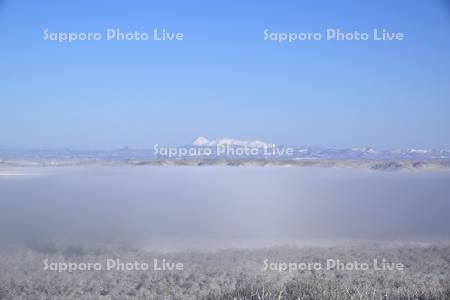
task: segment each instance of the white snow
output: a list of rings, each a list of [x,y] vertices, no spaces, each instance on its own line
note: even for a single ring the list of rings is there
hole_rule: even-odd
[[[270,147],[274,146],[272,144],[268,144],[258,140],[244,141],[246,140],[240,140],[229,138],[222,138],[211,140],[206,139],[208,138],[203,137],[199,137],[193,141],[192,145],[197,146],[235,146],[240,147],[259,148]]]

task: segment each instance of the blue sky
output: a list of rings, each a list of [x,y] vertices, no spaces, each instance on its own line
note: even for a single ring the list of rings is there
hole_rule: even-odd
[[[201,135],[212,138],[225,136],[243,139],[258,139],[279,144],[324,146],[329,147],[357,147],[370,146],[378,148],[416,147],[423,148],[450,148],[450,4],[445,1],[322,1],[135,1],[22,1],[0,0],[0,148],[40,148],[53,147],[88,148],[151,147],[156,143],[169,145],[184,144]],[[405,33],[406,40],[393,42],[359,41],[309,41],[281,44],[263,40],[263,32],[265,28],[279,32],[323,32],[328,28],[340,28],[345,31],[371,31],[375,28]],[[47,28],[52,32],[103,32],[108,28],[119,28],[123,31],[151,31],[155,28],[184,33],[184,40],[179,42],[133,41],[124,42],[102,41],[63,43],[44,41],[42,31]]]

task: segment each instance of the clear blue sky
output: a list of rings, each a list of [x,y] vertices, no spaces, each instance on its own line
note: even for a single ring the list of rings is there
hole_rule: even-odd
[[[372,146],[378,148],[416,147],[450,148],[450,5],[448,1],[319,1],[89,1],[42,1],[0,0],[0,148],[19,148],[68,147],[82,149],[90,148],[151,147],[155,144],[185,144],[198,136],[258,139],[279,144],[348,147]],[[406,33],[406,40],[399,42],[357,42],[317,41],[280,44],[263,40],[263,30],[290,32],[306,31],[319,32],[336,27],[349,31],[371,31],[376,28]],[[103,32],[107,28],[148,31],[158,28],[183,32],[186,38],[181,42],[119,42],[103,41],[64,43],[44,41],[42,31],[47,28],[54,32]]]

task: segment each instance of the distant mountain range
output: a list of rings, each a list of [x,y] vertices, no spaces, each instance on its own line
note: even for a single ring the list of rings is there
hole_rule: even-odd
[[[324,159],[363,160],[381,160],[389,159],[396,160],[400,159],[405,160],[446,160],[450,159],[450,149],[413,149],[407,148],[403,149],[381,150],[377,150],[373,148],[341,148],[301,147],[278,146],[274,144],[267,143],[257,140],[246,141],[229,138],[224,138],[209,140],[204,137],[199,137],[190,144],[194,147],[200,147],[215,148],[219,147],[240,148],[257,148],[261,157],[266,157],[265,153],[272,153],[277,152],[273,149],[293,149],[292,155],[281,154],[268,156],[276,156],[282,159]],[[268,148],[268,152],[263,150]]]
[[[247,141],[228,138],[222,138],[210,140],[204,137],[198,137],[192,143],[182,146],[158,147],[163,150],[178,151],[189,150],[189,155],[170,157],[163,151],[156,153],[155,148],[141,149],[124,148],[115,150],[84,150],[60,149],[14,150],[0,149],[0,162],[12,160],[126,160],[140,161],[145,160],[178,159],[256,159],[279,160],[402,160],[424,161],[431,160],[450,160],[450,149],[405,149],[379,150],[371,148],[344,148],[298,147],[280,146],[256,140]],[[242,150],[249,150],[248,153]]]

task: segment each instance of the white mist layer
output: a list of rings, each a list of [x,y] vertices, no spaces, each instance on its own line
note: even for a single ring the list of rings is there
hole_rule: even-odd
[[[450,235],[450,174],[446,172],[406,172],[390,173],[337,169],[268,167],[264,168],[196,167],[76,167],[55,169],[45,176],[23,177],[19,180],[0,180],[0,232],[3,239],[52,240],[62,239],[86,241],[129,241],[146,243],[148,241],[169,240],[173,238],[228,241],[226,240],[311,239],[361,238],[365,239],[439,237]]]

